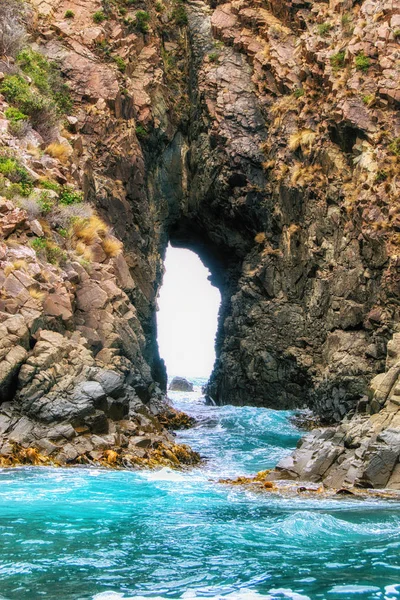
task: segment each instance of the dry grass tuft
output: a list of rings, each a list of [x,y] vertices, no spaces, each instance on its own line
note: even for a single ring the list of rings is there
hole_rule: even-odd
[[[46,294],[40,290],[40,288],[36,286],[33,286],[28,289],[31,298],[41,303],[43,303],[44,300],[46,296]]]
[[[90,263],[93,262],[93,257],[94,259],[93,253],[90,247],[86,246],[87,245],[82,242],[78,242],[75,249],[77,254],[83,258],[86,261]]]
[[[298,103],[296,98],[291,94],[290,95],[284,96],[278,99],[275,103],[270,109],[270,113],[274,116],[280,116],[290,111],[298,111]]]
[[[322,173],[320,165],[303,165],[300,163],[296,163],[293,168],[291,174],[291,185],[295,187],[296,186],[303,187],[308,186],[314,184],[323,183],[325,179]]]
[[[316,138],[316,133],[309,129],[305,129],[297,132],[291,135],[289,139],[289,143],[288,146],[291,151],[296,151],[300,146],[303,152],[309,152]]]
[[[80,240],[81,240],[87,244],[93,244],[97,240],[105,237],[108,233],[109,229],[106,223],[96,215],[94,215],[88,218],[79,218],[75,220],[72,226],[73,234]]]
[[[123,248],[123,244],[115,238],[110,236],[105,238],[102,243],[102,247],[106,255],[111,258],[116,257],[121,254]]]
[[[264,232],[260,232],[255,236],[254,241],[259,244],[263,244],[264,243],[266,239],[266,235]]]
[[[290,225],[287,230],[287,234],[290,236],[294,235],[296,233],[301,229],[299,225],[293,223],[293,224]]]
[[[67,162],[72,152],[70,147],[65,144],[55,142],[50,144],[50,145],[46,147],[45,152],[52,157],[59,160],[60,162],[65,163]]]
[[[275,162],[274,160],[270,160],[262,163],[262,166],[265,171],[266,169],[266,171],[271,169],[274,168],[275,164]]]
[[[16,270],[22,270],[26,272],[27,272],[28,268],[28,263],[24,260],[20,259],[22,260],[17,260],[12,263],[8,265],[4,268],[4,274],[7,276],[11,273]]]

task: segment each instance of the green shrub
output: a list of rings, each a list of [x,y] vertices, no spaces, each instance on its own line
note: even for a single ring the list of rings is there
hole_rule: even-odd
[[[216,63],[218,61],[219,57],[219,53],[217,52],[213,52],[208,55],[209,62]]]
[[[318,24],[317,30],[320,36],[326,36],[332,28],[332,25],[329,23],[323,23],[319,25]]]
[[[136,130],[135,128],[137,138],[140,140],[146,139],[148,137],[148,133],[146,129],[140,124],[136,126]]]
[[[46,242],[46,256],[49,263],[56,265],[62,261],[66,259],[66,254],[58,245],[53,242]]]
[[[344,13],[341,18],[341,23],[343,27],[347,27],[352,21],[352,15],[349,13]]]
[[[75,14],[72,10],[68,9],[68,11],[67,9],[64,15],[64,18],[69,19],[73,19],[75,15]]]
[[[102,52],[107,57],[111,56],[111,47],[107,41],[106,40],[102,40],[100,41],[96,41],[95,44],[97,50]]]
[[[345,63],[345,52],[343,51],[337,52],[339,53],[334,54],[330,57],[330,61],[331,65],[335,71],[336,71],[344,67]]]
[[[16,121],[16,122],[28,119],[28,116],[20,111],[20,110],[14,107],[10,107],[5,110],[5,115],[8,120],[12,121]]]
[[[165,8],[162,2],[161,1],[157,1],[155,5],[155,8],[158,13],[162,13],[165,9]]]
[[[59,199],[59,203],[66,206],[82,203],[83,199],[83,193],[75,190],[69,187],[63,187],[60,194]]]
[[[32,189],[33,185],[33,181],[28,172],[15,158],[5,155],[0,155],[0,174],[10,180],[11,182],[20,184],[25,190]]]
[[[139,31],[143,33],[147,33],[149,29],[149,25],[148,24],[150,20],[150,16],[148,12],[141,10],[136,13],[136,27]]]
[[[389,150],[394,154],[397,156],[400,156],[400,137],[396,137],[398,138],[393,139],[391,143],[389,145]]]
[[[61,187],[57,182],[51,180],[45,179],[44,179],[40,181],[40,186],[44,189],[52,190],[58,193],[60,193]]]
[[[92,18],[94,22],[94,23],[99,24],[106,20],[107,17],[103,11],[97,11],[93,14]]]
[[[375,96],[373,95],[364,95],[362,98],[363,103],[368,106],[369,106],[374,102],[375,98]]]
[[[299,98],[304,96],[305,92],[303,88],[297,88],[293,93],[294,97],[298,99]]]
[[[375,182],[379,183],[387,180],[388,175],[384,170],[380,170],[376,173],[375,178]]]
[[[371,63],[369,58],[362,52],[361,52],[355,57],[355,61],[356,69],[365,72],[369,69]]]
[[[52,100],[61,114],[66,114],[72,110],[73,104],[70,94],[69,88],[65,83],[55,62],[51,62],[43,55],[30,49],[21,52],[17,58],[18,63],[24,73],[30,77],[40,92]]]
[[[126,64],[124,60],[119,56],[113,57],[119,71],[123,73],[126,69]]]
[[[13,183],[7,187],[0,186],[0,191],[6,198],[11,200],[17,196],[21,196],[26,198],[30,195],[32,190],[32,186],[28,186],[17,183]]]
[[[46,258],[48,262],[55,265],[66,259],[66,255],[64,251],[56,244],[54,242],[50,241],[43,237],[38,237],[33,239],[30,243],[31,247],[37,252],[45,251],[46,255]]]
[[[72,102],[69,95],[68,88],[64,84],[58,85],[55,77],[53,86],[45,85],[40,76],[36,78],[43,90],[47,89],[49,95],[43,92],[35,91],[22,75],[17,74],[15,75],[7,75],[0,85],[0,91],[8,102],[25,114],[30,118],[33,127],[37,128],[40,133],[45,136],[47,131],[56,124],[61,114],[69,111],[72,106]]]
[[[186,12],[185,8],[182,3],[179,3],[174,9],[172,13],[172,16],[175,22],[178,26],[183,26],[187,25],[188,21],[187,13]]]
[[[29,130],[29,124],[27,120],[22,120],[18,121],[12,120],[10,122],[9,120],[8,130],[14,137],[22,139],[27,133]]]
[[[54,201],[50,195],[48,191],[43,191],[40,195],[37,201],[37,202],[42,214],[45,215],[47,214],[53,209],[54,205]]]
[[[400,29],[396,29],[393,33],[395,39],[399,38],[400,36]]]
[[[47,245],[46,239],[43,237],[38,237],[33,239],[30,243],[31,247],[37,252],[42,251],[40,250],[45,250]]]

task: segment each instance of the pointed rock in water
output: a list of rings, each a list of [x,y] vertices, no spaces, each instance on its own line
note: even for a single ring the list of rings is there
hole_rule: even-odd
[[[182,391],[193,392],[193,384],[183,377],[174,377],[169,387],[170,392],[171,391]]]

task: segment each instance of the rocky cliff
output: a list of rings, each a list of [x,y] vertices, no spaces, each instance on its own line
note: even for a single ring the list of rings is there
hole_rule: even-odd
[[[41,92],[35,60],[12,48],[3,60],[1,141],[4,155],[27,171],[31,188],[25,199],[5,173],[3,280],[2,318],[5,336],[2,370],[5,438],[15,429],[14,412],[36,424],[69,423],[79,439],[91,436],[95,419],[116,423],[143,410],[147,418],[160,412],[167,378],[157,350],[155,319],[156,299],[162,280],[164,253],[168,242],[196,251],[209,269],[222,297],[217,342],[217,359],[207,392],[215,401],[285,408],[309,406],[329,425],[358,414],[347,424],[312,434],[305,442],[308,459],[284,470],[292,476],[306,477],[310,459],[333,437],[330,466],[358,460],[363,442],[372,461],[394,443],[392,434],[382,438],[382,431],[394,429],[396,366],[387,355],[388,343],[398,331],[399,263],[398,171],[400,144],[398,49],[400,25],[399,6],[395,1],[265,2],[240,0],[219,4],[176,0],[161,2],[36,0],[12,17],[29,31],[25,44],[57,69],[73,103],[64,109],[63,126],[50,130],[30,116],[24,133],[9,108],[23,112],[24,102],[10,88],[10,77],[21,77],[31,94]],[[386,368],[392,379],[387,394],[367,393],[371,379]],[[386,485],[398,461],[399,449],[396,441],[385,483],[368,480],[371,485]],[[64,201],[71,189],[84,192],[83,202]],[[119,377],[119,389],[108,392],[106,381]],[[352,443],[342,426],[356,432]],[[42,178],[59,185],[49,190]],[[121,426],[112,424],[112,434],[119,435]],[[353,480],[361,483],[369,479],[358,475]]]

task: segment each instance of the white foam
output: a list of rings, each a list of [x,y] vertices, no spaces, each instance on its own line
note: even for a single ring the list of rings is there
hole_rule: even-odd
[[[188,600],[198,598],[207,598],[207,600],[257,600],[261,599],[266,600],[310,600],[310,597],[292,591],[286,588],[278,588],[272,589],[266,594],[260,594],[259,592],[246,588],[224,595],[221,594],[213,596],[208,595],[206,596],[202,595],[198,596],[195,590],[189,590],[181,596],[182,600]],[[118,592],[103,592],[94,596],[92,600],[168,600],[167,598],[159,596],[126,596]]]
[[[336,585],[328,591],[328,593],[343,594],[347,598],[349,594],[358,594],[373,593],[380,592],[380,588],[375,586],[353,585]]]

